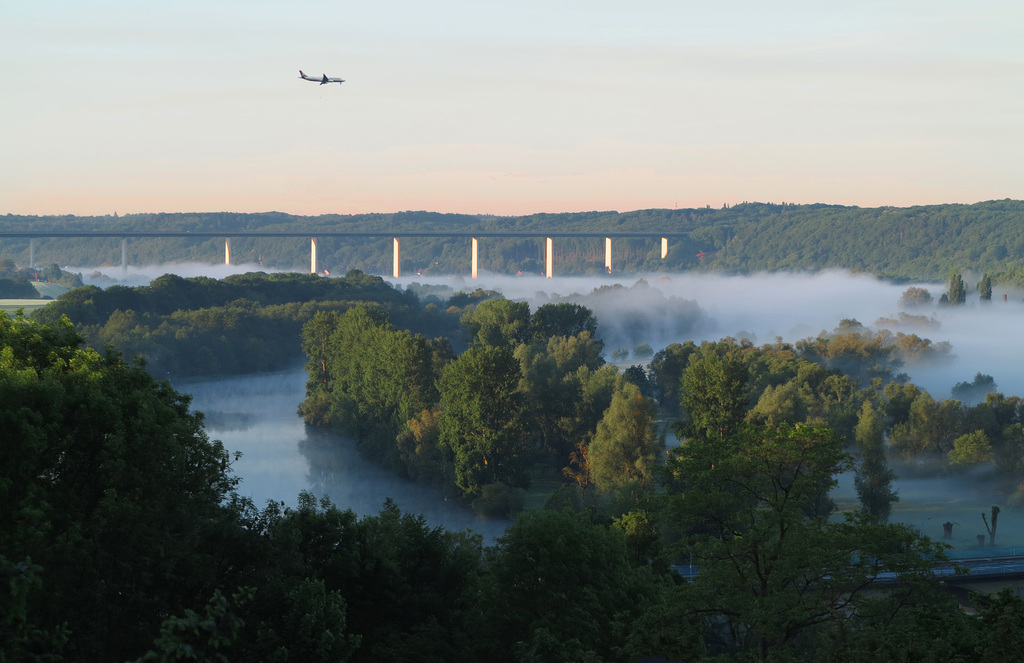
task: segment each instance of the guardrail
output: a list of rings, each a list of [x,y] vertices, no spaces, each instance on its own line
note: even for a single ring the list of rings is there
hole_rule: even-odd
[[[1024,548],[1018,547],[1007,547],[1005,548],[980,548],[953,550],[946,551],[946,555],[950,560],[961,559],[970,559],[996,557],[1003,557],[1024,556]]]

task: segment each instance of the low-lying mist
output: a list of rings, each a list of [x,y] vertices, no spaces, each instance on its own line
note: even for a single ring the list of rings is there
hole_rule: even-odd
[[[594,277],[513,277],[481,275],[480,279],[407,277],[399,279],[399,285],[422,291],[427,284],[443,301],[445,293],[480,288],[499,291],[511,299],[529,301],[534,307],[550,302],[575,302],[592,308],[599,322],[598,332],[608,352],[647,343],[655,352],[673,342],[747,338],[758,345],[774,342],[778,338],[790,343],[836,329],[842,319],[855,319],[872,330],[887,329],[951,344],[952,348],[944,362],[908,364],[901,369],[936,398],[948,398],[955,383],[970,380],[979,372],[992,376],[1002,394],[1024,395],[1024,348],[1017,339],[1024,324],[1024,304],[1020,293],[996,286],[992,302],[981,302],[974,292],[963,306],[930,305],[903,311],[899,305],[900,297],[909,286],[926,288],[937,302],[946,286],[934,283],[890,283],[865,274],[833,271],[818,273],[776,273],[745,276],[692,273]],[[650,359],[637,357],[631,363],[647,363]]]
[[[646,364],[651,357],[631,351],[645,343],[655,352],[674,342],[746,338],[758,345],[774,342],[778,338],[790,343],[836,329],[842,319],[855,319],[870,329],[917,334],[936,343],[948,343],[952,349],[945,362],[908,364],[901,369],[936,398],[948,398],[955,383],[971,380],[977,373],[993,376],[999,391],[1007,395],[1024,395],[1024,348],[1016,339],[1024,325],[1024,292],[995,285],[992,302],[981,302],[968,276],[968,303],[959,307],[935,305],[945,288],[944,283],[891,283],[869,275],[838,271],[811,273],[763,273],[745,276],[692,272],[676,274],[617,274],[597,277],[557,276],[551,280],[538,276],[508,276],[482,273],[477,280],[461,276],[404,276],[393,282],[399,287],[414,289],[423,296],[433,294],[443,303],[453,293],[481,289],[498,291],[511,300],[528,301],[534,307],[551,302],[575,302],[592,309],[599,321],[599,334],[609,355],[616,349],[630,351],[629,363]],[[86,285],[144,285],[166,273],[217,278],[254,271],[270,271],[257,264],[219,264],[181,263],[149,266],[130,266],[125,275],[119,266],[66,268],[81,273]],[[930,305],[901,311],[898,299],[911,286],[927,289],[934,299]]]
[[[153,280],[165,274],[171,273],[186,278],[200,276],[221,279],[231,275],[253,272],[275,273],[288,270],[268,268],[256,263],[224,264],[194,263],[169,263],[158,265],[139,266],[129,265],[125,271],[118,265],[104,265],[97,267],[82,267],[66,266],[61,269],[65,271],[80,274],[85,285],[93,285],[103,288],[111,285],[138,286],[147,285]]]
[[[404,276],[393,282],[400,288],[412,288],[422,295],[433,294],[443,303],[453,293],[481,289],[498,291],[511,300],[528,301],[534,307],[551,302],[575,302],[591,308],[600,322],[598,331],[609,355],[617,349],[631,351],[627,363],[646,364],[650,356],[631,353],[637,345],[646,344],[655,352],[674,342],[746,338],[758,345],[774,342],[778,338],[790,343],[836,329],[842,319],[855,319],[872,330],[889,329],[952,345],[945,362],[908,364],[901,369],[936,398],[948,398],[955,383],[971,380],[978,372],[994,377],[998,390],[1007,395],[1024,395],[1024,347],[1016,340],[1024,323],[1024,292],[995,285],[992,302],[980,302],[969,276],[967,305],[941,306],[935,304],[945,289],[944,283],[891,283],[869,275],[838,271],[811,273],[763,273],[745,276],[691,272],[675,274],[616,274],[596,277],[558,276],[550,280],[539,276],[508,276],[482,273],[477,280],[462,276]],[[270,271],[257,264],[219,264],[183,263],[147,266],[130,266],[125,275],[119,266],[67,268],[83,275],[84,282],[102,287],[113,284],[144,285],[164,273],[217,278],[254,271]],[[927,289],[934,299],[930,305],[901,311],[899,297],[911,286]]]
[[[894,465],[897,477],[892,486],[898,490],[900,500],[893,505],[891,520],[913,526],[934,539],[943,540],[957,549],[979,548],[977,536],[982,535],[989,540],[982,514],[989,515],[992,504],[1003,503],[994,543],[996,547],[1024,547],[1024,511],[1014,508],[1005,508],[1004,497],[997,491],[990,466],[981,466],[968,473],[954,476],[915,477],[905,465]],[[848,472],[837,477],[838,485],[829,496],[835,500],[840,511],[857,510],[860,506],[854,484],[854,472]],[[943,523],[953,523],[951,537],[944,536]]]

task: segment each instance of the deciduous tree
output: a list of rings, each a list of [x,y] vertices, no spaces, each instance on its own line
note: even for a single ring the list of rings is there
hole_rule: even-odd
[[[956,438],[953,442],[953,448],[948,454],[950,465],[956,468],[964,468],[995,460],[991,443],[983,430],[977,430]]]
[[[961,381],[956,383],[952,388],[951,393],[952,397],[960,401],[967,406],[972,406],[980,402],[983,402],[988,394],[997,392],[998,387],[992,376],[977,372],[972,382]]]
[[[837,474],[850,468],[851,462],[830,430],[810,426],[748,427],[734,435],[709,440],[693,438],[670,454],[666,522],[681,537],[677,555],[684,560],[691,554],[701,570],[695,582],[693,614],[708,618],[708,639],[717,638],[719,650],[763,660],[787,660],[798,652],[814,649],[822,636],[855,621],[884,600],[891,614],[898,611],[930,569],[929,556],[939,554],[942,548],[903,525],[880,525],[872,519],[853,516],[838,522],[813,512],[822,495],[832,488]],[[886,571],[900,573],[906,585],[894,589],[892,600],[871,582]]]
[[[737,360],[720,357],[710,346],[703,346],[698,354],[692,355],[682,377],[681,404],[688,417],[682,428],[683,434],[708,439],[728,436],[739,430],[748,408],[747,382],[750,377],[746,367]]]
[[[644,397],[633,383],[620,378],[608,409],[598,424],[596,433],[588,451],[591,477],[601,491],[609,491],[632,482],[638,482],[643,488],[651,485],[657,452],[662,448],[655,425],[656,409],[652,400]]]
[[[475,496],[483,485],[501,482],[510,486],[524,487],[529,484],[529,450],[525,442],[524,404],[521,393],[517,391],[520,378],[520,365],[507,346],[476,345],[446,366],[439,381],[441,411],[439,422],[441,444],[454,454],[456,484],[468,495]]]
[[[661,407],[673,412],[680,408],[680,391],[682,375],[688,363],[690,355],[696,351],[697,347],[692,341],[688,341],[683,344],[673,343],[655,354],[650,364],[650,373],[656,397]]]
[[[932,302],[932,296],[928,290],[923,288],[913,286],[906,289],[901,296],[898,303],[901,308],[907,309],[916,308],[928,305]]]
[[[515,302],[502,298],[484,300],[463,316],[462,322],[469,334],[472,344],[476,345],[513,347],[527,341],[530,336],[531,317],[529,304],[525,302]]]
[[[230,520],[221,504],[238,483],[230,472],[230,456],[219,442],[209,441],[202,427],[202,415],[189,412],[189,398],[154,380],[142,367],[129,365],[113,352],[103,355],[80,346],[82,341],[66,318],[54,328],[0,312],[0,428],[3,432],[3,461],[0,466],[0,557],[41,567],[42,591],[28,595],[27,622],[49,633],[67,623],[69,637],[64,653],[71,660],[126,660],[140,654],[152,641],[164,617],[206,602],[222,558],[209,543],[211,534]]]
[[[587,331],[592,338],[597,338],[597,320],[590,309],[579,304],[571,303],[549,303],[540,306],[532,315],[530,327],[534,339],[546,342],[551,338],[557,336],[571,337]]]
[[[648,569],[632,564],[623,532],[590,521],[587,515],[564,511],[537,510],[523,513],[488,553],[488,567],[495,583],[491,617],[500,642],[509,650],[519,641],[527,645],[524,650],[544,648],[557,658],[540,658],[531,660],[616,660],[612,654],[618,631],[638,612],[660,584]],[[572,657],[590,652],[587,658]]]

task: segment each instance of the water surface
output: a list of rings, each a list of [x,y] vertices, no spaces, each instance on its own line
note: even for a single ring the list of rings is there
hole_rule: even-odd
[[[353,441],[306,425],[296,412],[304,397],[306,374],[301,368],[288,371],[219,379],[175,382],[175,388],[193,396],[192,409],[204,413],[208,437],[221,440],[230,452],[241,452],[241,457],[231,465],[236,475],[242,479],[238,492],[262,508],[269,500],[295,507],[299,493],[308,490],[318,497],[327,496],[339,507],[351,510],[361,516],[377,514],[387,499],[393,499],[403,511],[423,514],[430,525],[453,530],[471,529],[482,535],[488,543],[502,534],[509,522],[481,519],[462,503],[445,501],[439,490],[402,479],[391,472],[364,459],[356,450]]]

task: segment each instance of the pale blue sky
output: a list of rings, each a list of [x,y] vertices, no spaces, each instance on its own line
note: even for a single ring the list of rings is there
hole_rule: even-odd
[[[281,2],[221,0],[161,2],[0,1],[0,213],[95,213],[166,211],[384,212],[409,209],[496,213],[719,205],[747,200],[875,206],[1024,198],[1024,2],[799,2],[581,1]],[[343,77],[346,84],[321,86],[298,79],[298,70]]]

